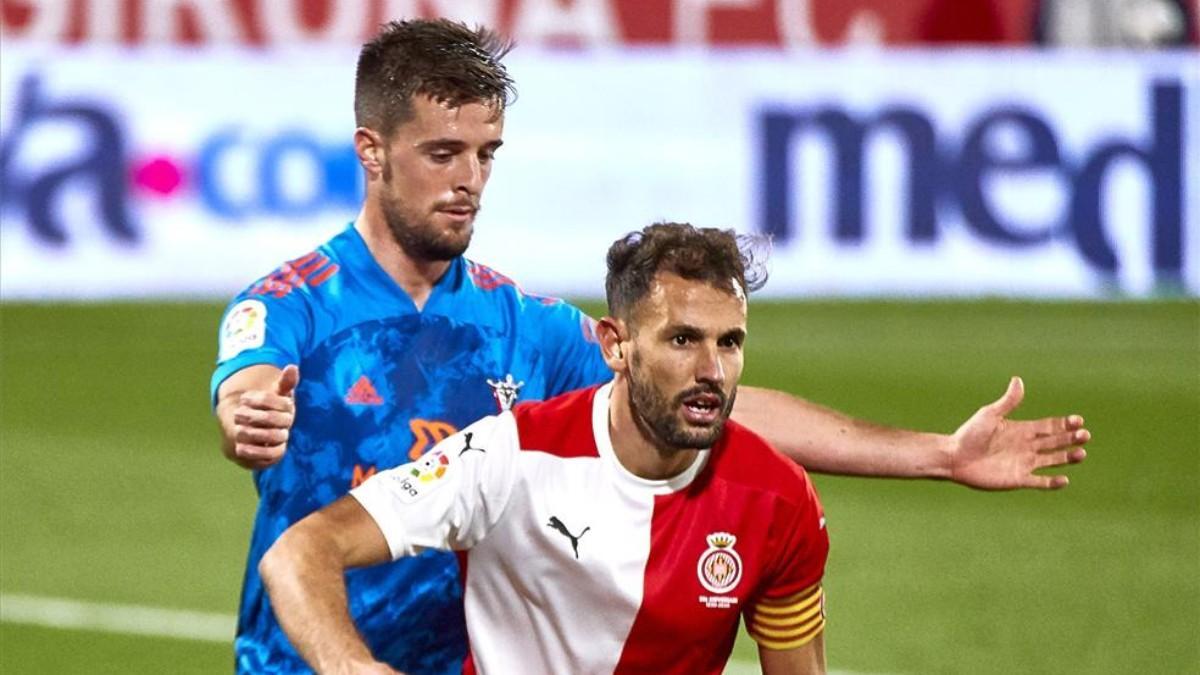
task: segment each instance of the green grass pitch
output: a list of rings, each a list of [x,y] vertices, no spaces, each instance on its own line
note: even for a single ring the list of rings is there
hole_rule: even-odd
[[[1012,373],[1025,377],[1027,394],[1020,418],[1079,411],[1095,435],[1087,463],[1070,471],[1072,486],[1058,493],[983,493],[940,482],[817,477],[833,544],[827,573],[829,662],[833,669],[878,673],[1195,673],[1200,654],[1200,303],[834,302],[752,304],[745,382],[789,390],[877,422],[949,432],[978,406],[999,397]],[[250,476],[220,458],[206,394],[221,306],[209,304],[6,305],[0,306],[0,592],[234,613],[254,503]],[[232,660],[228,645],[0,623],[0,673],[228,673]],[[753,648],[742,640],[735,658],[753,659]]]

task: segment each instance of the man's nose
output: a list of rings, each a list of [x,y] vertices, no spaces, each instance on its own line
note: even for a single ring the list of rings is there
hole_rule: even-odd
[[[455,176],[454,191],[463,191],[473,196],[478,196],[482,192],[486,179],[486,172],[480,160],[476,157],[470,156],[464,160]]]
[[[720,357],[719,351],[715,345],[709,345],[704,348],[697,360],[695,376],[697,381],[718,385],[722,385],[725,379],[724,366]]]

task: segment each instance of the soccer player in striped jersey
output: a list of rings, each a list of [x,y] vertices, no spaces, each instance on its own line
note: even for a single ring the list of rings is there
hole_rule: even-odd
[[[618,240],[610,250],[607,287],[610,313],[597,328],[604,359],[615,375],[610,384],[587,388],[483,419],[438,444],[420,460],[379,473],[343,498],[290,528],[267,553],[260,567],[278,619],[306,661],[321,671],[383,668],[357,633],[347,610],[343,578],[348,567],[376,564],[434,549],[465,550],[463,569],[470,650],[465,673],[722,673],[742,616],[758,647],[763,673],[824,673],[823,577],[828,546],[823,510],[805,472],[752,432],[729,420],[742,370],[747,311],[746,292],[759,287],[766,277],[734,233],[665,222]]]
[[[294,673],[308,670],[279,628],[257,572],[260,557],[288,526],[343,495],[377,471],[421,457],[440,439],[518,400],[540,400],[610,379],[591,319],[567,303],[526,293],[507,277],[464,256],[503,134],[504,114],[514,86],[501,61],[509,45],[492,32],[441,20],[390,23],[362,49],[356,76],[354,145],[365,176],[366,198],[357,219],[329,241],[256,282],[233,300],[221,323],[218,361],[210,387],[221,427],[223,452],[230,460],[251,470],[259,498],[245,574],[234,651],[238,673]],[[732,416],[810,470],[867,475],[947,478],[983,489],[1063,486],[1067,477],[1035,475],[1033,469],[1083,459],[1083,450],[1067,450],[1087,438],[1077,416],[1022,422],[1005,419],[1022,397],[1016,380],[1002,400],[981,409],[954,434],[920,433],[871,425],[784,393],[743,386]],[[414,675],[455,672],[467,646],[455,556],[431,551],[393,564],[352,572],[347,581],[352,615],[377,657]]]

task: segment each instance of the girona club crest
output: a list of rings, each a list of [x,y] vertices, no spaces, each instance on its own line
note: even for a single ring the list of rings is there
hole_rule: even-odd
[[[736,587],[742,577],[742,560],[733,547],[737,540],[735,535],[724,532],[716,532],[707,536],[706,540],[709,546],[701,555],[698,561],[697,572],[700,583],[704,588],[713,593],[728,593]]]

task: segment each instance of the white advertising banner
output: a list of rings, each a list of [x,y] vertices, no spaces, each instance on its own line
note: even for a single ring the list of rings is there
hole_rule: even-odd
[[[657,220],[677,220],[772,236],[770,295],[991,295],[1078,297],[1200,292],[1200,69],[1196,53],[1141,54],[938,51],[811,52],[637,50],[562,52],[517,49],[508,61],[521,95],[511,110],[469,256],[511,275],[530,291],[577,296],[602,296],[605,250],[616,236]],[[0,58],[0,299],[227,297],[280,264],[310,250],[355,217],[363,186],[351,145],[354,49],[202,50],[41,49],[9,45]]]

